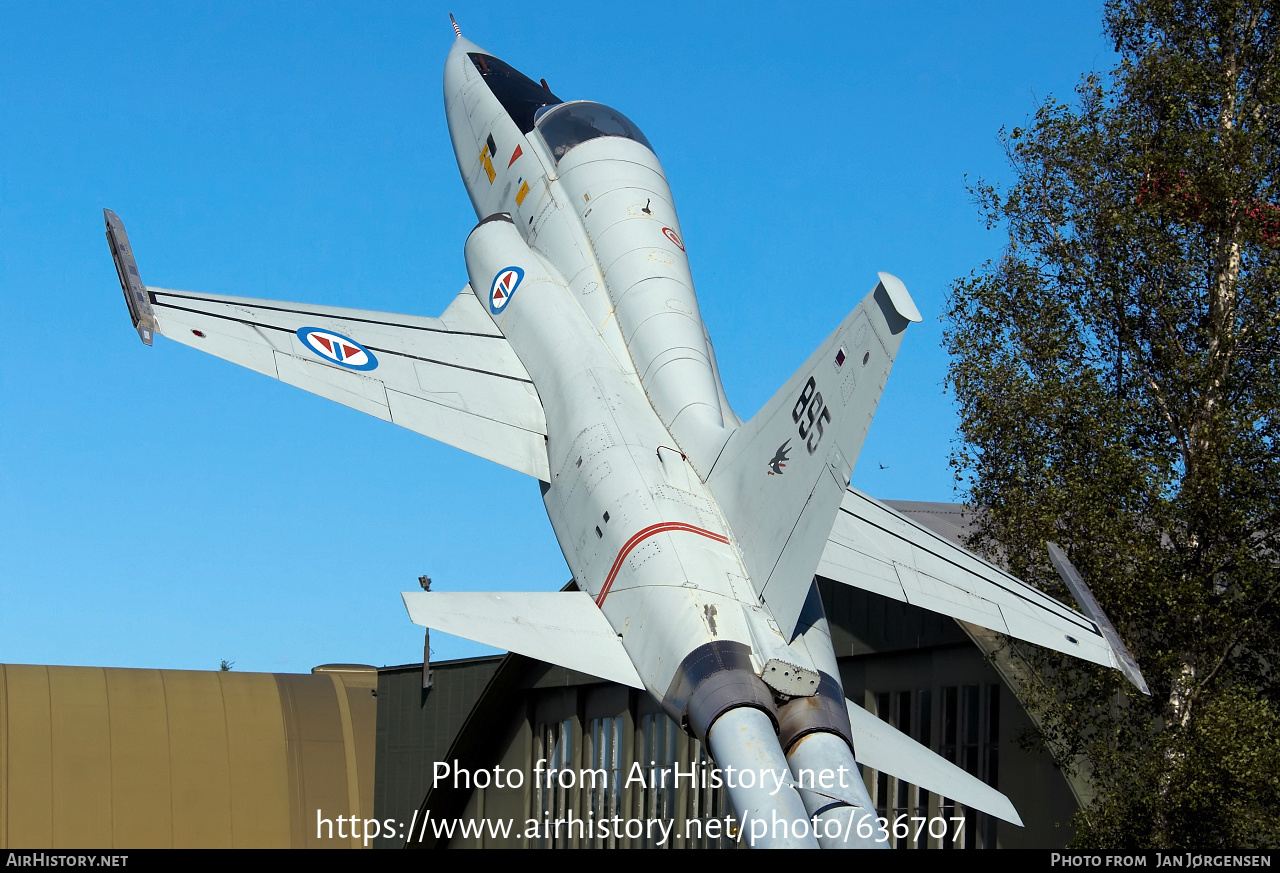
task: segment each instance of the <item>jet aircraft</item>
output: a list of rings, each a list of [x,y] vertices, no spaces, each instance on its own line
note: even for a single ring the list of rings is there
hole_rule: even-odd
[[[536,480],[577,590],[532,593],[406,592],[403,599],[415,623],[648,691],[683,729],[703,742],[720,768],[761,774],[727,789],[739,821],[807,822],[753,839],[754,845],[846,847],[885,844],[857,764],[870,766],[1016,824],[1021,820],[1006,797],[846,700],[814,574],[1124,671],[1145,692],[1139,668],[1063,555],[1052,556],[1087,614],[1078,613],[849,486],[850,475],[906,330],[922,317],[903,283],[887,272],[762,409],[745,421],[730,406],[699,309],[674,200],[658,157],[639,127],[620,111],[590,100],[565,100],[458,33],[446,59],[443,102],[458,166],[478,220],[464,246],[468,284],[437,318],[179,291],[144,285],[121,219],[104,209],[108,240],[134,327],[147,345],[159,334],[517,470]],[[819,785],[811,775],[824,771],[846,777]]]

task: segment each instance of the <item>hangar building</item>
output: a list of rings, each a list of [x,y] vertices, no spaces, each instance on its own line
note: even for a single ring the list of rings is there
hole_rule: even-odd
[[[515,654],[434,663],[425,689],[422,664],[389,668],[327,664],[306,675],[21,665],[0,665],[0,848],[290,847],[373,848],[501,847],[526,848],[659,847],[660,833],[541,827],[556,820],[672,820],[671,838],[660,847],[735,848],[733,829],[713,825],[729,813],[725,792],[687,777],[673,785],[659,775],[676,767],[688,775],[709,763],[700,743],[684,734],[641,692]],[[819,579],[845,688],[852,700],[1010,796],[1027,826],[1020,829],[873,770],[862,773],[880,815],[949,822],[945,830],[893,841],[902,848],[1055,848],[1067,844],[1083,789],[1066,781],[1047,753],[1022,749],[1033,728],[1017,697],[1017,669],[1001,657],[995,636],[916,607]],[[958,543],[965,529],[961,507],[950,504],[892,503],[892,507]],[[604,770],[609,779],[595,786],[544,776],[561,770]],[[509,774],[499,786],[493,773]]]

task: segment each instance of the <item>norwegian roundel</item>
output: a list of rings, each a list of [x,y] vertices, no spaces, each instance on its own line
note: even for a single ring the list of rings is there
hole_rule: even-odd
[[[296,333],[301,342],[311,351],[328,362],[351,370],[368,371],[377,367],[377,361],[373,353],[356,341],[337,333],[314,327],[299,328]]]
[[[491,312],[496,315],[503,311],[523,279],[524,275],[523,269],[517,266],[510,266],[499,271],[493,281],[490,292],[490,304]]]

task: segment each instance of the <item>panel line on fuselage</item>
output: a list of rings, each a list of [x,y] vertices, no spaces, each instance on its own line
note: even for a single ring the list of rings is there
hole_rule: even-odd
[[[727,537],[684,522],[663,522],[646,527],[631,537],[623,546],[616,558],[596,600],[596,605],[601,608],[621,568],[622,563],[634,548],[644,540],[663,532],[683,531],[700,535],[724,544],[730,543]]]

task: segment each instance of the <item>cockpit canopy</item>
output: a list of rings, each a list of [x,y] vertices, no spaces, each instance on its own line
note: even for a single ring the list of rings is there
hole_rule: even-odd
[[[535,115],[536,126],[549,148],[557,163],[573,148],[586,141],[607,136],[627,138],[639,143],[653,152],[652,146],[643,134],[628,118],[618,111],[599,103],[587,101],[575,101],[539,108]]]
[[[534,127],[535,113],[542,108],[563,102],[549,90],[545,83],[536,83],[517,70],[496,57],[474,52],[468,55],[496,98],[524,134],[528,134]]]

